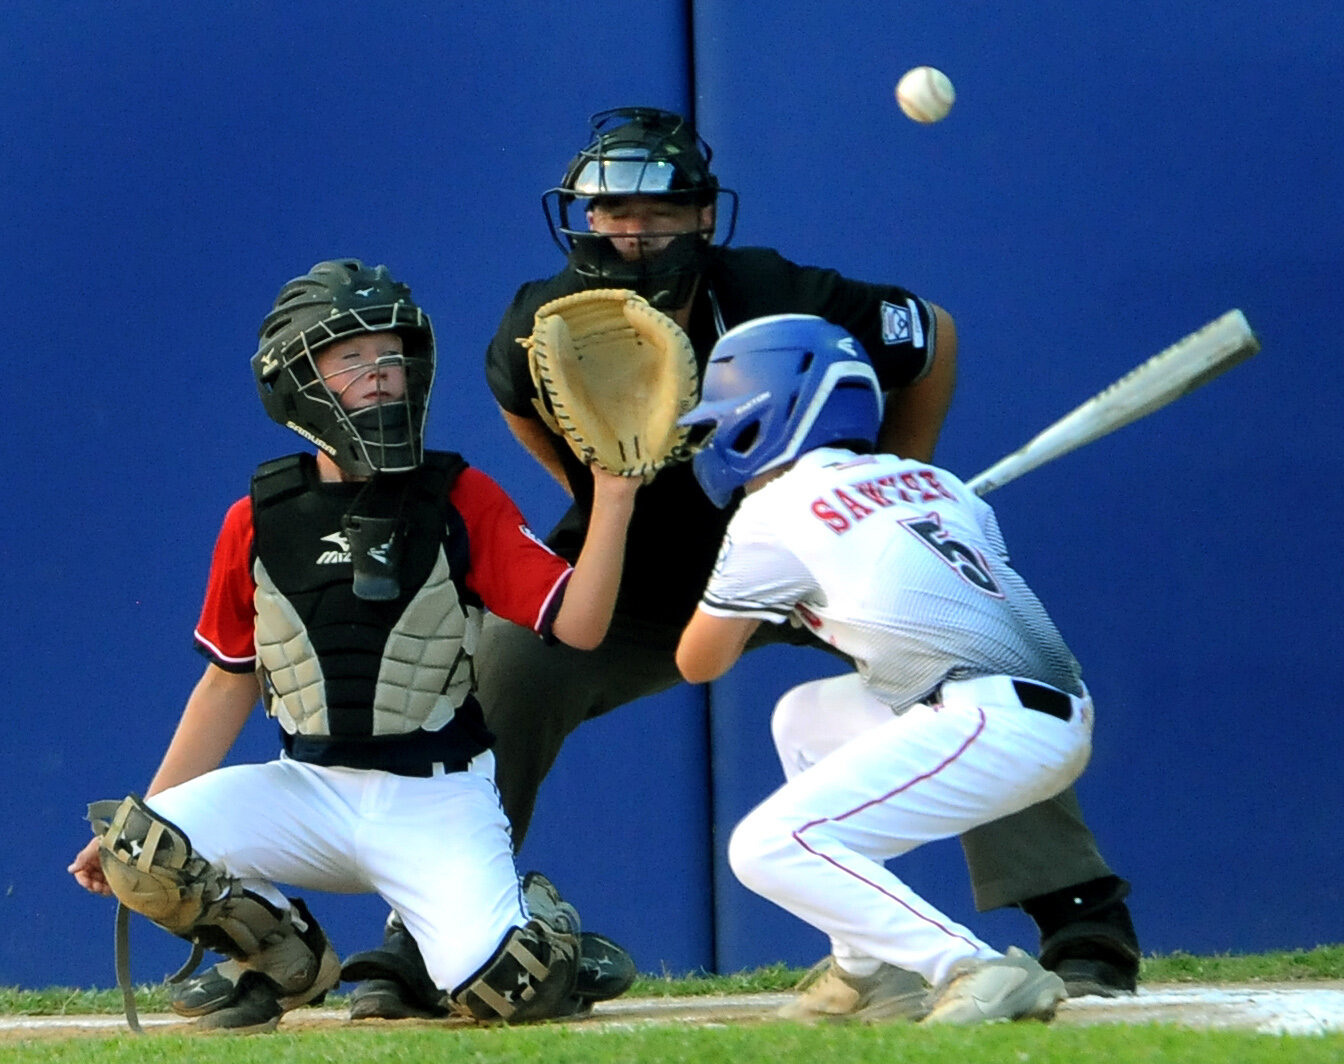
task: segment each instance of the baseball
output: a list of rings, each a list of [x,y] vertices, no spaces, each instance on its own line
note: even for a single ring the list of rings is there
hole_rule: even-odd
[[[955,91],[949,78],[940,70],[927,66],[920,66],[907,71],[900,79],[895,90],[896,98],[903,112],[914,121],[924,124],[936,123],[947,116],[955,100]]]

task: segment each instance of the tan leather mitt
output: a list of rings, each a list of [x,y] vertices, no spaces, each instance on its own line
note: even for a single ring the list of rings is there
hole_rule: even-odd
[[[650,479],[663,465],[688,457],[684,447],[689,429],[677,425],[678,418],[698,402],[699,378],[694,351],[687,335],[674,321],[631,290],[592,289],[553,300],[536,311],[532,336],[519,340],[528,351],[529,369],[540,398],[534,401],[543,420],[564,439],[579,458],[614,473]]]

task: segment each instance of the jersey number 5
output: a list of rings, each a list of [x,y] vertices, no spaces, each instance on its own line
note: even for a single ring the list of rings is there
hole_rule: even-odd
[[[939,516],[934,512],[923,517],[905,519],[900,522],[932,550],[964,580],[982,591],[997,597],[1003,597],[1003,593],[993,577],[982,555],[972,548],[952,538],[943,530]]]

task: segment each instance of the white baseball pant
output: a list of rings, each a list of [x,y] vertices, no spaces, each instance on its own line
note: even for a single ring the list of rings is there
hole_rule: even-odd
[[[439,988],[452,992],[488,960],[511,928],[526,923],[508,828],[493,781],[493,753],[476,757],[468,770],[418,778],[377,771],[322,767],[283,758],[264,764],[230,765],[154,795],[146,804],[185,832],[196,852],[244,881],[244,886],[282,908],[288,903],[275,883],[334,893],[376,893],[400,914],[420,948],[430,975]]]
[[[936,985],[963,957],[995,958],[1001,954],[906,886],[882,863],[930,841],[952,837],[1053,796],[1077,779],[1090,757],[1093,710],[1090,696],[1072,697],[1068,722],[1021,705],[1011,677],[995,676],[943,684],[938,704],[916,704],[900,715],[869,693],[856,673],[794,687],[778,702],[771,725],[787,782],[738,823],[729,844],[729,863],[742,884],[831,936],[833,954],[842,961],[878,960],[917,972]]]

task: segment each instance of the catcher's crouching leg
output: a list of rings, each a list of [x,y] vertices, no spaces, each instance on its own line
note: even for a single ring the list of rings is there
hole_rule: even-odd
[[[385,924],[382,946],[349,956],[342,967],[342,980],[358,983],[350,995],[350,1019],[393,1019],[444,1016],[447,1012],[444,995],[434,985],[415,940],[406,929],[398,913],[391,912]],[[629,952],[606,936],[582,929],[578,911],[561,897],[553,884],[539,871],[526,873],[521,884],[529,913],[552,928],[578,937],[578,970],[571,1000],[557,1007],[555,1017],[589,1013],[593,1004],[620,996],[632,986],[639,973]]]
[[[119,803],[95,803],[89,814],[100,840],[100,863],[109,885],[121,904],[179,936],[228,957],[235,964],[232,993],[217,993],[207,1009],[198,1009],[198,1026],[242,1032],[273,1029],[283,1012],[317,998],[338,984],[340,964],[334,949],[302,901],[294,899],[282,911],[262,896],[245,889],[240,880],[195,854],[185,833],[158,815],[134,794]]]
[[[447,1004],[453,1012],[480,1022],[503,1022],[514,1023],[552,1019],[573,1014],[574,989],[578,973],[578,937],[566,931],[560,931],[538,919],[531,919],[525,926],[511,929],[491,958],[472,976],[448,996]]]

